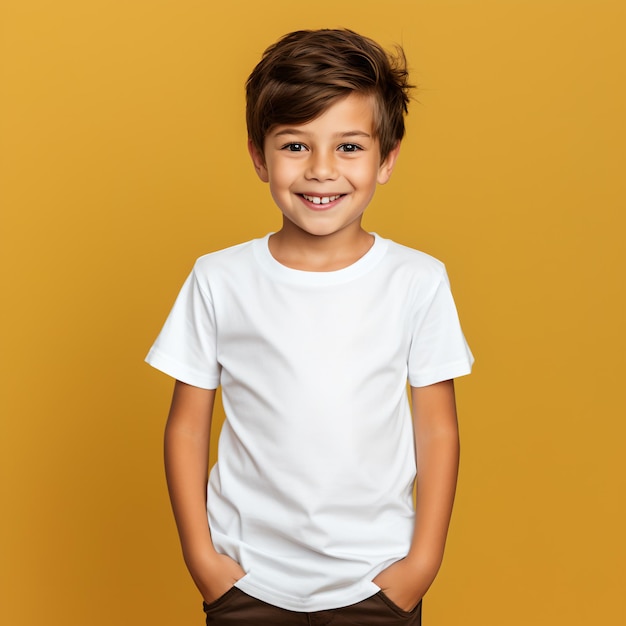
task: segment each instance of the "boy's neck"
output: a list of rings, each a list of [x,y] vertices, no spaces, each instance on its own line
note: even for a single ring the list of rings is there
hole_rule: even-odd
[[[276,261],[292,269],[321,272],[340,270],[353,264],[365,255],[370,249],[374,242],[374,237],[359,225],[355,224],[353,228],[346,228],[328,235],[312,235],[286,222],[281,229],[269,237],[269,250]]]

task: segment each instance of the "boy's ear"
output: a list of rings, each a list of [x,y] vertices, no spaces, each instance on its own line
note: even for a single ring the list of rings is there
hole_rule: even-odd
[[[251,139],[248,139],[248,150],[252,160],[255,170],[261,181],[267,183],[269,179],[267,168],[265,164],[265,160],[263,156],[258,149],[254,144]]]
[[[381,164],[379,168],[377,180],[378,184],[385,184],[390,178],[399,154],[401,145],[399,140],[398,143],[394,146],[385,159]]]

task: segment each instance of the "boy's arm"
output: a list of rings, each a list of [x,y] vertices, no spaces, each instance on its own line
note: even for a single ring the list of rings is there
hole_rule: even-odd
[[[176,380],[174,392],[165,432],[165,465],[168,488],[186,565],[196,585],[207,603],[213,601],[230,589],[244,574],[240,565],[228,557],[216,552],[211,539],[206,510],[206,496],[210,433],[215,391],[198,388]]]
[[[424,387],[411,389],[416,451],[418,466],[418,478],[415,527],[410,550],[407,556],[381,572],[374,581],[395,604],[408,611],[415,607],[431,585],[441,565],[452,510],[457,478],[459,455],[459,441],[453,381],[449,380]]]

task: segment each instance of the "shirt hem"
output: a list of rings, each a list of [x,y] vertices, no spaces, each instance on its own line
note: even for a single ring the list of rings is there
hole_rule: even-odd
[[[235,583],[235,587],[252,597],[282,609],[299,612],[311,612],[341,608],[363,601],[379,592],[380,588],[371,581],[364,581],[350,593],[333,593],[331,598],[324,600],[323,594],[318,594],[315,599],[307,598],[301,599],[271,590],[254,582],[250,581],[248,575]]]

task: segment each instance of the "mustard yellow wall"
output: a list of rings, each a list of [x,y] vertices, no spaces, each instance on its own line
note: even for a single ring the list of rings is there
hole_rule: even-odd
[[[8,626],[134,626],[202,623],[199,600],[182,564],[161,470],[161,435],[172,382],[141,362],[196,256],[277,229],[278,214],[247,160],[242,83],[266,45],[288,30],[345,25],[387,44],[403,43],[421,90],[408,118],[408,134],[394,179],[378,194],[365,226],[442,258],[448,266],[466,333],[477,358],[474,375],[457,383],[464,450],[459,492],[445,565],[424,606],[428,626],[624,625],[625,546],[625,293],[625,6],[622,0],[318,0],[314,3],[188,0],[3,0],[0,6],[0,158],[2,304],[1,443],[2,476],[0,621]]]

